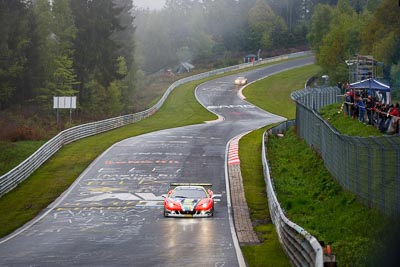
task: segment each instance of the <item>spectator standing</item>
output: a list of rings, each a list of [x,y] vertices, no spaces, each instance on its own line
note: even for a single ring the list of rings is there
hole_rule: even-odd
[[[356,111],[355,108],[354,103],[355,101],[354,92],[350,90],[349,92],[350,100],[350,115],[353,119],[354,118],[355,112]]]
[[[360,97],[360,96],[357,92],[354,97],[353,104],[354,102],[353,107],[353,111],[352,118],[355,119],[359,119],[359,112],[360,114],[359,106],[359,102],[358,104]]]
[[[388,118],[388,108],[386,104],[381,104],[379,114],[378,125],[379,130],[383,133],[387,130],[386,125],[386,121]]]
[[[352,103],[351,105],[352,100],[351,102],[351,97],[348,91],[346,94],[345,92],[345,101],[344,105],[345,107],[345,111],[346,115],[350,117],[351,115],[351,109]]]
[[[362,97],[358,96],[356,101],[356,105],[358,110],[359,120],[363,123],[365,123],[365,105],[363,100]]]
[[[373,126],[374,124],[373,116],[375,104],[371,96],[370,95],[367,97],[366,104],[366,111],[368,120],[368,124]]]
[[[396,103],[396,104],[394,107],[392,104],[392,108],[390,112],[389,113],[391,116],[400,117],[399,104],[400,103]]]
[[[395,108],[397,111],[397,118],[396,116],[394,126],[395,128],[395,133],[398,134],[400,133],[400,108],[399,103],[396,103]]]
[[[397,119],[399,116],[398,104],[395,105],[397,106],[390,105],[387,115],[386,121],[385,124],[385,130],[391,133],[395,131],[397,127],[395,127],[395,126]],[[390,126],[393,126],[392,129]],[[392,125],[391,124],[392,122]]]

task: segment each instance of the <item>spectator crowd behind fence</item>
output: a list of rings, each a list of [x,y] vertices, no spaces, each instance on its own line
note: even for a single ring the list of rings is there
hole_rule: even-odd
[[[387,214],[400,215],[400,139],[398,135],[387,135],[379,137],[363,137],[342,135],[321,117],[317,111],[325,105],[336,103],[343,101],[338,88],[327,87],[315,89],[309,88],[291,93],[291,97],[296,103],[296,126],[298,136],[303,139],[318,152],[324,161],[325,166],[343,187],[360,197],[363,203],[370,207],[376,207]],[[374,113],[379,114],[383,111],[374,110]]]
[[[344,114],[352,118],[360,120],[362,122],[375,127],[379,129],[382,133],[393,134],[399,134],[400,129],[399,121],[400,123],[399,103],[393,104],[387,104],[379,100],[376,96],[366,95],[362,92],[358,92],[354,90],[347,90],[344,95],[344,101],[341,110],[343,110]]]

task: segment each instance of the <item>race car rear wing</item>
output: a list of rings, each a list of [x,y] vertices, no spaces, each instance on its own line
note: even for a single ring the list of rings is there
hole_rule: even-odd
[[[212,184],[210,183],[183,183],[173,182],[175,183],[170,183],[170,186],[197,186],[212,187]]]

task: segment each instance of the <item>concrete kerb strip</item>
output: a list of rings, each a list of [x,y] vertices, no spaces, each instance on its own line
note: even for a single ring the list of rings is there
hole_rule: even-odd
[[[233,241],[239,264],[240,267],[246,267],[246,265],[243,254],[240,247],[237,233],[235,229],[235,226],[232,214],[232,206],[231,201],[232,197],[230,187],[230,180],[228,172],[228,160],[229,146],[231,141],[229,141],[226,146],[225,157],[225,180],[226,188],[227,200],[228,216],[231,234]]]
[[[229,180],[231,195],[232,206],[234,223],[238,240],[241,245],[259,244],[260,242],[256,234],[253,229],[252,223],[250,219],[250,215],[248,206],[246,201],[245,196],[242,177],[240,167],[240,161],[238,152],[239,150],[238,143],[241,138],[249,132],[246,132],[235,137],[229,141],[228,146],[228,156],[227,165]]]

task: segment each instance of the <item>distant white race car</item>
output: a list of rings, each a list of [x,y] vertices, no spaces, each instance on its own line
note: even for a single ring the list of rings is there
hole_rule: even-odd
[[[243,85],[247,84],[247,78],[243,77],[237,77],[234,82],[236,85]]]

